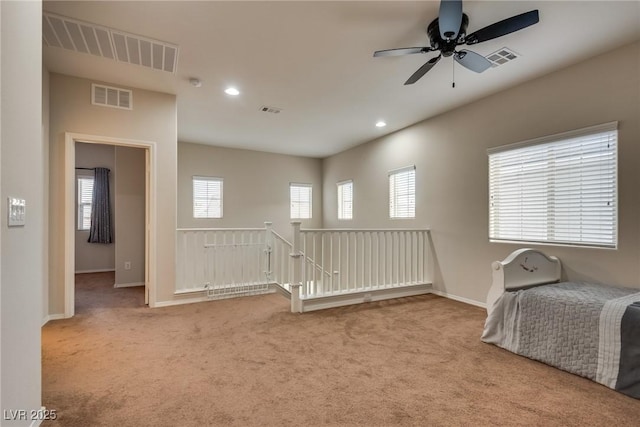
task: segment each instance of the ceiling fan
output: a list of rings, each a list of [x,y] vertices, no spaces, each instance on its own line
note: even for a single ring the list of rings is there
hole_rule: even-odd
[[[437,64],[443,56],[448,57],[453,56],[455,61],[470,70],[480,73],[491,67],[491,62],[481,55],[466,49],[456,50],[457,45],[471,45],[497,38],[525,28],[539,22],[539,14],[537,9],[511,17],[482,28],[470,34],[466,34],[469,18],[462,10],[462,0],[441,0],[439,12],[439,16],[429,24],[426,30],[431,46],[427,47],[413,47],[382,50],[374,52],[373,57],[394,56],[440,51],[437,57],[432,58],[417,70],[404,84],[409,85],[415,83]]]

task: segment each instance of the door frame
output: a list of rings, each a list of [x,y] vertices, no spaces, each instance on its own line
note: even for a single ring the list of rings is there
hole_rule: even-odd
[[[156,143],[152,141],[145,141],[65,132],[64,183],[64,224],[63,228],[64,240],[64,317],[68,318],[73,316],[75,312],[75,223],[75,194],[76,190],[75,153],[76,142],[140,148],[145,149],[145,225],[145,303],[154,308],[156,304],[156,237]]]

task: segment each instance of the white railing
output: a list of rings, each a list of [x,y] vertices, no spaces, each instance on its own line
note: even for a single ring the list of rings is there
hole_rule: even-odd
[[[300,222],[292,222],[292,242],[288,241],[271,228],[271,223],[265,221],[265,228],[211,229],[177,229],[177,272],[176,293],[203,292],[213,298],[269,292],[275,283],[291,293],[291,311],[298,312],[361,302],[427,293],[431,282],[430,232],[426,229],[314,229],[300,230]]]
[[[301,276],[301,298],[316,297],[429,283],[429,230],[421,229],[310,229],[300,230],[301,242],[300,248],[303,260]]]
[[[206,291],[209,297],[223,297],[229,295],[254,293],[266,291],[272,281],[269,277],[270,252],[268,243],[271,223],[265,223],[265,228],[209,229],[177,229],[177,257],[176,294]]]

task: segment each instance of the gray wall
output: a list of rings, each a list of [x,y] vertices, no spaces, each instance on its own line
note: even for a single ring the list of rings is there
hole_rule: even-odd
[[[44,211],[45,187],[42,129],[42,67],[41,2],[13,2],[1,1],[0,6],[0,91],[2,95],[0,105],[0,272],[0,409],[3,413],[11,409],[36,410],[41,407],[41,332],[44,273],[44,246],[42,237],[46,229]],[[7,228],[7,200],[9,196],[26,199],[26,226]],[[4,419],[1,425],[29,425],[31,421],[13,422]]]
[[[542,77],[328,158],[324,162],[324,227],[346,226],[336,218],[336,181],[354,179],[354,218],[351,227],[431,227],[436,258],[435,287],[443,292],[483,303],[491,281],[490,262],[504,258],[521,245],[488,243],[488,227],[487,148],[612,121],[619,121],[619,248],[614,250],[545,246],[540,249],[561,258],[568,279],[597,281],[640,288],[640,121],[640,43],[635,43]],[[417,201],[416,218],[412,220],[389,220],[387,170],[416,164]]]
[[[214,228],[221,227],[262,227],[265,221],[272,221],[274,229],[285,237],[290,236],[289,182],[312,183],[312,219],[301,220],[303,228],[318,228],[322,226],[322,161],[317,159],[211,146],[179,142],[178,148],[178,227]],[[223,188],[223,219],[193,219],[192,202],[192,179],[193,175],[220,177],[224,179]]]
[[[63,204],[64,180],[65,132],[69,132],[115,138],[155,142],[155,181],[157,193],[151,207],[152,215],[155,215],[157,240],[154,247],[156,262],[156,301],[170,301],[174,299],[175,259],[177,140],[177,124],[176,97],[172,95],[137,89],[133,89],[133,110],[123,110],[91,105],[91,80],[50,73],[50,171],[49,194],[50,198],[49,249],[50,282],[49,287],[49,314],[59,314],[64,312],[64,208]]]
[[[89,230],[77,230],[77,219],[78,213],[76,208],[74,215],[76,228],[75,233],[75,269],[76,273],[103,271],[113,271],[115,267],[115,244],[104,244],[88,243]],[[116,173],[115,160],[115,146],[98,144],[76,143],[76,167],[87,168],[103,167],[110,169],[109,180],[110,190],[110,204],[112,208],[112,220],[116,207],[114,185]],[[76,176],[86,175],[93,176],[94,172],[90,170],[76,170]],[[76,206],[77,204],[77,190],[76,192]]]
[[[115,147],[115,162],[116,166],[115,183],[115,210],[114,214],[115,236],[115,286],[121,286],[144,285],[145,258],[145,149],[126,147]],[[130,270],[125,269],[125,262],[131,262]]]

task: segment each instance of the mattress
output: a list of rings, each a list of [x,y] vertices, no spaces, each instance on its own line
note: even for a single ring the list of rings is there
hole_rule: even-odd
[[[633,397],[640,398],[640,291],[634,289],[584,283],[562,282],[513,291],[507,291],[497,300],[485,323],[482,340],[499,346],[515,353],[590,379]]]

